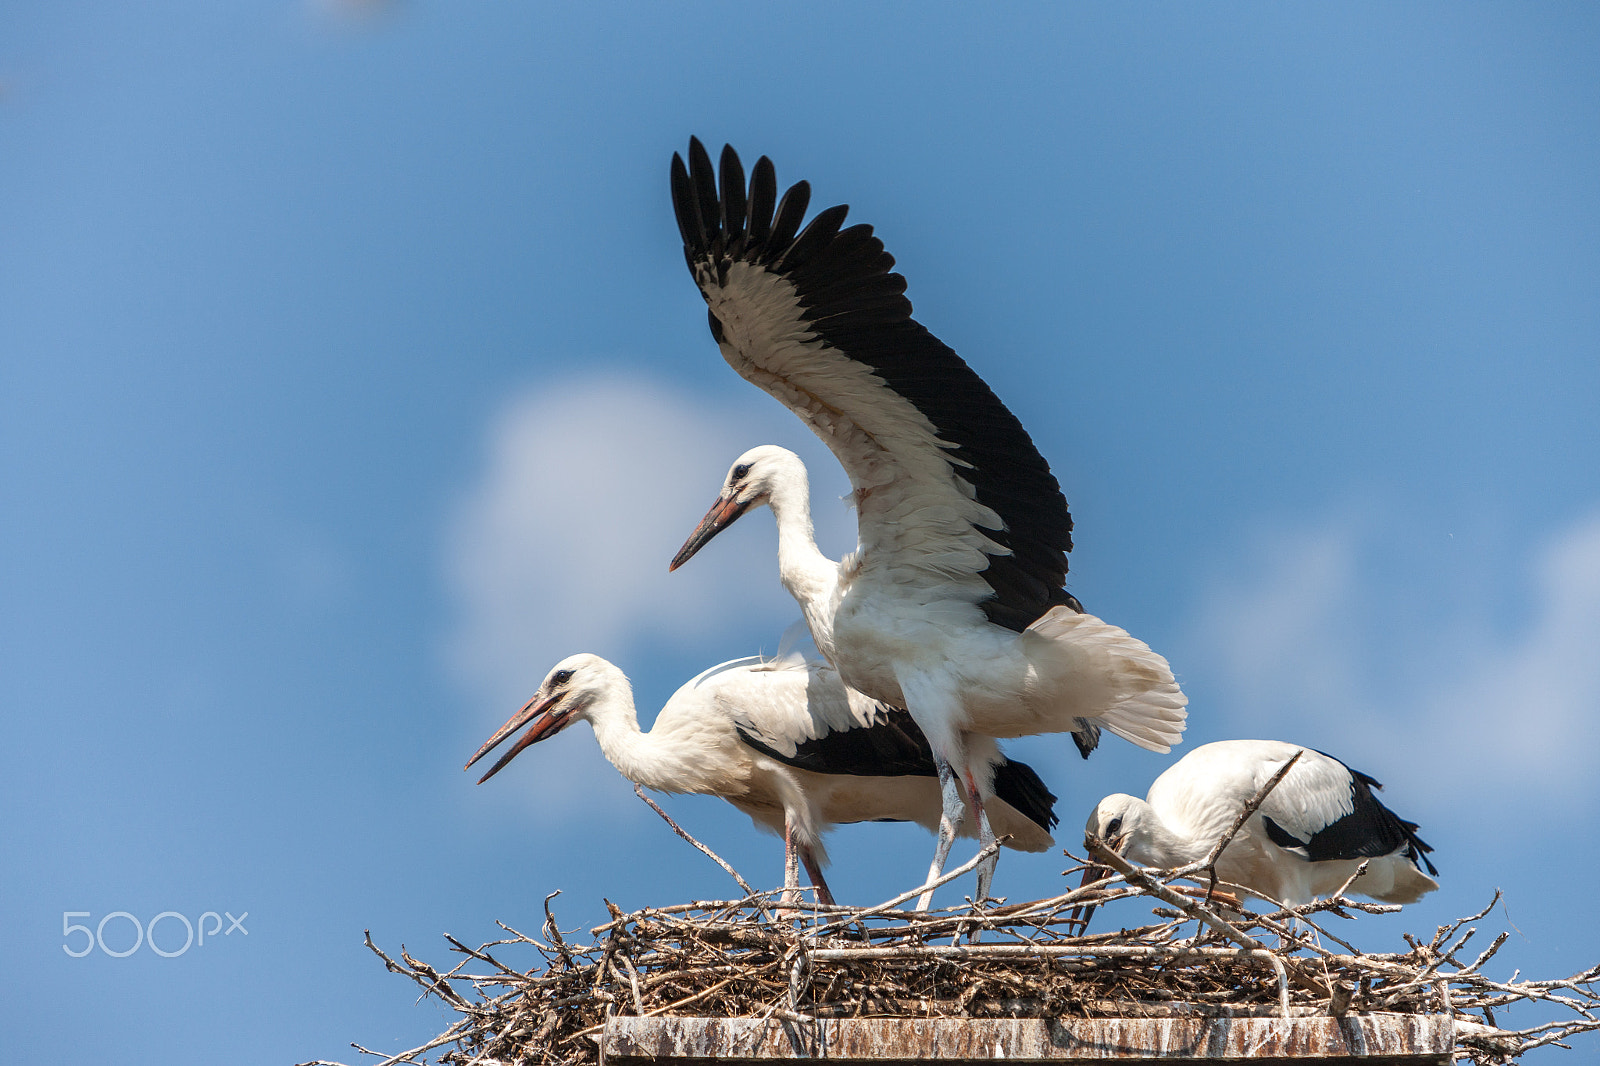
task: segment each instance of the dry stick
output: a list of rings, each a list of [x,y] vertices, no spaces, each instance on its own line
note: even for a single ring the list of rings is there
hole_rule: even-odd
[[[564,941],[550,907],[550,900],[561,893],[559,889],[545,896],[543,903],[546,920],[544,927],[544,932],[562,957],[568,969],[572,969],[574,962],[574,954]]]
[[[730,865],[709,848],[697,840],[680,827],[664,810],[644,793],[641,786],[636,783],[634,789],[639,798],[649,806],[683,839],[709,857],[725,870],[750,897],[759,895]]]
[[[1265,945],[1244,933],[1203,905],[1189,900],[1182,895],[1155,881],[1111,850],[1097,836],[1086,836],[1085,844],[1098,861],[1116,870],[1129,882],[1147,890],[1151,894],[1209,926],[1241,946],[1256,951],[1271,953]],[[1304,974],[1296,967],[1289,967],[1290,976],[1301,986],[1323,997],[1332,998],[1333,992],[1321,982]]]
[[[472,1008],[456,994],[443,975],[409,957],[402,946],[401,955],[405,965],[396,962],[372,942],[369,929],[364,934],[365,945],[383,960],[387,970],[408,977],[424,989],[421,999],[431,992],[463,1013],[469,1012]]]
[[[505,940],[493,942],[495,944],[525,943],[533,946],[543,952],[553,951],[554,949],[512,927],[500,920],[496,920],[496,925],[508,932],[513,934],[516,939],[512,940]],[[552,897],[560,892],[552,893]]]
[[[617,926],[646,917],[675,914],[682,914],[694,911],[724,911],[732,909],[742,909],[756,896],[766,897],[767,893],[753,893],[749,898],[737,901],[698,901],[661,907],[648,907],[632,914],[623,915],[608,922],[591,928],[591,934],[597,936]],[[837,910],[848,911],[853,908],[841,907]]]
[[[394,1066],[399,1063],[415,1061],[413,1057],[458,1039],[465,1034],[461,1031],[471,1026],[473,1019],[465,1018],[452,1025],[444,1034],[421,1046],[386,1058],[371,1066]],[[343,1064],[322,1060],[315,1060],[298,1066],[345,1066]],[[383,1053],[373,1051],[352,1042],[351,1046],[363,1053],[377,1057]]]
[[[1344,894],[1356,880],[1366,872],[1368,863],[1364,860],[1353,875],[1332,895],[1299,908],[1287,907],[1279,901],[1247,887],[1228,882],[1217,882],[1236,894],[1256,899],[1277,906],[1278,910],[1270,913],[1252,915],[1251,920],[1283,938],[1290,936],[1289,928],[1279,923],[1279,919],[1291,918],[1302,922],[1313,930],[1354,954],[1361,954],[1358,949],[1308,918],[1308,914],[1326,911],[1339,912],[1341,908],[1350,908],[1372,913],[1391,913],[1401,910],[1400,905],[1368,904],[1347,899]],[[1317,954],[1331,957],[1334,953],[1314,943],[1304,945]]]
[[[704,990],[665,1006],[650,1011],[640,1017],[652,1017],[706,998],[732,982],[736,978],[730,977]],[[586,1036],[599,1032],[605,1028],[605,1022],[574,1034],[570,1039]]]
[[[815,949],[810,954],[814,960],[826,962],[845,962],[879,960],[927,960],[946,959],[973,962],[1020,959],[1088,957],[1178,960],[1190,958],[1208,958],[1222,960],[1247,959],[1264,961],[1278,956],[1269,948],[1233,948],[1154,945],[1107,945],[1089,946],[994,944],[960,945],[937,944],[920,946],[906,945],[887,947]]]
[[[462,1013],[470,1013],[475,1009],[460,996],[449,983],[447,978],[454,974],[441,974],[434,968],[411,957],[402,944],[401,957],[414,975],[421,975],[425,992],[434,994]]]
[[[997,840],[985,846],[968,862],[936,879],[878,905],[857,911],[848,919],[818,927],[811,935],[818,936],[853,924],[860,919],[891,911],[900,904],[931,889],[935,889],[967,873],[999,850],[1000,845]],[[922,915],[929,912],[916,912]]]
[[[524,976],[521,972],[506,966],[487,952],[489,944],[475,950],[468,947],[457,939],[447,933],[444,938],[451,943],[454,949],[480,961],[488,962],[507,976],[520,979]]]
[[[643,1016],[645,1012],[642,997],[638,973],[633,963],[624,955],[618,955],[627,970],[632,988],[632,992],[637,1015]]]
[[[1278,994],[1280,1011],[1282,1018],[1287,1019],[1291,1017],[1289,1001],[1288,978],[1287,969],[1282,959],[1274,954],[1268,957],[1277,974]]]

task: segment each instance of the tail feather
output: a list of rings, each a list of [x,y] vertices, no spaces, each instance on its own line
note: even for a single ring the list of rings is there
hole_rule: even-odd
[[[1180,741],[1185,727],[1187,698],[1181,691],[1166,660],[1142,641],[1094,616],[1059,606],[1036,620],[1024,634],[1033,640],[1029,655],[1048,690],[1063,694],[1066,710],[1091,726],[1098,726],[1148,750],[1166,754]]]
[[[1083,728],[1072,732],[1073,739],[1083,759],[1088,759],[1098,745],[1101,733],[1100,728],[1092,723],[1085,723]]]
[[[1394,884],[1389,893],[1381,898],[1388,902],[1403,903],[1414,903],[1424,895],[1437,889],[1439,882],[1407,861],[1394,874]],[[1361,891],[1357,882],[1356,890]]]

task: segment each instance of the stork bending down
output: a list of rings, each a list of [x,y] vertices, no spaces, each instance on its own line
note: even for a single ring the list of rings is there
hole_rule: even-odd
[[[821,837],[833,824],[866,821],[915,821],[933,830],[942,814],[933,755],[908,715],[846,689],[831,666],[793,656],[782,660],[740,659],[709,669],[681,687],[662,709],[648,734],[640,730],[629,681],[617,667],[596,655],[580,654],[564,659],[547,675],[534,698],[500,728],[467,763],[468,768],[523,726],[530,727],[479,781],[487,780],[525,749],[580,720],[590,721],[605,757],[630,781],[662,792],[718,795],[785,840],[785,902],[797,891],[798,865],[803,862],[822,903],[833,902],[821,870],[829,861]],[[991,741],[976,749],[982,795],[1009,847],[1040,852],[1050,847],[1054,797],[1028,765],[1005,759]],[[974,835],[971,819],[963,819],[961,832]]]
[[[747,189],[738,155],[725,148],[719,178],[701,144],[691,140],[689,165],[673,157],[672,197],[691,272],[707,303],[712,333],[730,366],[788,406],[828,445],[850,476],[859,529],[859,549],[838,565],[822,556],[811,539],[804,467],[783,449],[757,448],[735,463],[712,510],[672,564],[677,567],[750,505],[771,504],[780,525],[780,572],[803,609],[816,643],[852,688],[910,713],[930,742],[940,773],[943,815],[930,880],[941,870],[966,802],[978,815],[981,840],[991,840],[974,755],[982,738],[1072,731],[1082,749],[1092,748],[1102,727],[1160,753],[1181,739],[1185,701],[1165,660],[1127,632],[1087,614],[1063,587],[1073,524],[1057,482],[1020,423],[960,358],[912,318],[904,281],[868,225],[840,230],[846,207],[827,208],[800,229],[810,193],[802,181],[778,199],[772,163],[759,159]],[[988,894],[992,862],[979,871],[979,895]]]
[[[1416,835],[1417,824],[1401,819],[1372,794],[1381,784],[1330,756],[1280,741],[1234,740],[1201,745],[1159,776],[1143,801],[1122,793],[1103,798],[1089,818],[1085,828],[1127,859],[1149,867],[1172,868],[1203,860],[1232,825],[1247,803],[1298,750],[1301,756],[1216,860],[1218,877],[1294,907],[1338,890],[1366,860],[1369,868],[1351,890],[1386,902],[1411,903],[1437,888],[1436,870],[1425,854],[1433,850]]]

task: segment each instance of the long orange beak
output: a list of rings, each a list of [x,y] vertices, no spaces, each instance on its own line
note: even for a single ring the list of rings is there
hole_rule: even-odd
[[[749,503],[741,503],[735,498],[725,498],[720,495],[669,564],[669,572],[675,570],[686,562],[717,534],[730,525],[748,509]]]
[[[468,769],[494,748],[526,724],[532,722],[530,728],[478,781],[479,785],[494,775],[527,747],[559,732],[567,723],[571,712],[554,707],[556,697],[542,699],[536,697],[526,704],[490,737],[463,768]]]
[[[1069,916],[1069,921],[1078,923],[1078,936],[1086,933],[1089,922],[1097,906],[1096,904],[1085,904],[1074,907]],[[1085,887],[1111,876],[1114,872],[1108,867],[1091,863],[1084,871],[1079,888]]]
[[[1098,881],[1110,878],[1115,872],[1109,867],[1095,863],[1091,863],[1085,868],[1079,888],[1086,887]],[[1096,908],[1096,903],[1076,906],[1069,915],[1070,921],[1079,923],[1078,935],[1083,935]],[[1115,840],[1105,841],[1105,846],[1121,855],[1121,846],[1127,843],[1128,834],[1124,834]]]

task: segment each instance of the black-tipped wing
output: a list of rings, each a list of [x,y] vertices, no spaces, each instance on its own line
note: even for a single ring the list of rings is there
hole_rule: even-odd
[[[764,737],[743,723],[737,726],[739,736],[747,745],[787,765],[821,774],[883,777],[916,776],[937,777],[937,772],[930,746],[907,712],[876,703],[877,712],[870,723],[826,732],[814,738],[788,744]]]
[[[938,777],[931,746],[908,712],[868,698],[844,685],[828,664],[793,656],[775,661],[753,657],[720,664],[686,683],[670,702],[712,700],[732,722],[742,743],[786,765],[820,774],[868,777]],[[992,793],[1047,833],[1059,822],[1053,808],[1056,798],[1030,766],[1003,758],[994,767]]]
[[[688,164],[674,155],[671,193],[689,268],[708,304],[712,333],[733,369],[786,404],[824,440],[845,468],[854,486],[864,564],[890,566],[898,586],[935,585],[944,596],[960,585],[995,623],[1020,631],[1054,606],[1071,602],[1063,590],[1073,523],[1058,483],[1019,421],[959,356],[913,319],[904,279],[869,225],[842,228],[846,207],[826,208],[801,229],[810,189],[801,181],[778,198],[774,166],[764,157],[756,163],[746,187],[743,168],[731,147],[723,150],[719,175],[699,140],[691,140]]]
[[[1319,752],[1345,772],[1347,794],[1335,794],[1337,807],[1324,803],[1322,816],[1296,817],[1286,812],[1278,812],[1284,824],[1263,812],[1263,824],[1270,839],[1280,847],[1303,851],[1311,861],[1372,858],[1401,852],[1418,867],[1425,866],[1430,874],[1438,873],[1425,854],[1434,850],[1416,835],[1417,824],[1400,818],[1373,795],[1382,785],[1370,776],[1352,769],[1333,757]]]
[[[741,740],[754,749],[782,763],[819,774],[883,777],[919,776],[933,778],[938,776],[930,745],[907,712],[877,703],[876,722],[830,733],[793,745],[792,750],[780,750],[743,726],[737,727]],[[1048,834],[1060,821],[1053,808],[1057,798],[1028,764],[1003,758],[994,767],[992,793]]]

